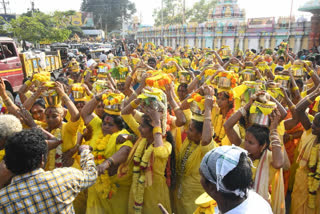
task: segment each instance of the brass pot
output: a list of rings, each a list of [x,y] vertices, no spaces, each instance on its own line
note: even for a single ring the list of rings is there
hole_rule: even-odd
[[[72,91],[73,97],[75,100],[76,101],[84,98],[85,96],[85,92],[83,91]]]
[[[245,81],[255,81],[256,79],[256,75],[255,77],[254,73],[246,72],[244,72],[240,75],[242,75],[242,80]]]
[[[203,115],[204,113],[199,107],[194,100],[192,103],[191,101],[190,110],[193,111],[191,112],[199,115]]]
[[[218,83],[218,87],[221,88],[231,88],[231,80],[226,77],[219,77]]]
[[[104,106],[104,109],[108,111],[119,112],[121,111],[121,104],[114,104],[116,105],[112,105]]]
[[[294,77],[303,77],[304,76],[304,72],[303,67],[299,66],[293,66],[292,73]]]
[[[178,82],[181,83],[189,83],[191,78],[190,74],[187,72],[179,72],[178,75]]]
[[[52,107],[56,107],[60,105],[61,105],[61,99],[55,90],[51,89],[51,90],[46,91],[44,94],[45,101],[47,106]]]
[[[277,83],[279,83],[279,87],[278,88],[282,87],[286,89],[290,87],[289,86],[290,80],[277,80]]]

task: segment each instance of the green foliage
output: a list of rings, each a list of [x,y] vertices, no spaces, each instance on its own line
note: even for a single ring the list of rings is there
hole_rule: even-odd
[[[83,31],[82,30],[79,26],[73,26],[71,25],[66,28],[71,31],[71,35],[69,35],[73,37],[76,33],[79,37],[83,37],[84,35]]]
[[[188,22],[195,22],[202,23],[206,21],[210,10],[211,10],[215,7],[216,1],[217,0],[198,0],[190,9],[186,9],[185,14],[185,21]],[[180,0],[163,0],[163,23],[164,25],[171,24],[169,25],[178,24],[182,24],[183,22],[183,13],[182,15],[183,8],[182,1]],[[161,14],[162,10],[160,9],[155,9],[153,13],[153,16],[155,20],[155,25],[160,27],[161,23]]]
[[[97,28],[106,29],[109,33],[113,30],[117,30],[121,29],[122,25],[122,15],[126,21],[130,20],[132,16],[136,11],[135,4],[129,0],[83,0],[82,3],[81,10],[87,12],[93,12],[94,22]]]
[[[47,14],[40,12],[35,12],[32,14],[27,13],[18,17],[17,19],[12,19],[8,25],[7,32],[11,33],[19,40],[23,40],[35,43],[37,43],[44,40],[52,42],[62,42],[68,39],[71,33],[71,31],[67,29],[68,22],[70,14],[74,14],[74,11],[68,11],[66,12],[56,12],[52,14]]]

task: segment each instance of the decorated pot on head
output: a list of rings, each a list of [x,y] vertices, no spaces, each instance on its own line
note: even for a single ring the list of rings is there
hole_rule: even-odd
[[[145,68],[139,68],[136,70],[136,74],[135,72],[136,76],[137,82],[140,83],[142,79],[143,74],[147,71],[146,70]]]
[[[257,82],[251,81],[245,81],[240,85],[234,88],[233,89],[233,93],[235,100],[235,108],[238,109],[242,106],[249,102],[251,96],[253,96],[256,92],[261,90],[264,89],[264,86],[261,81],[255,81]]]
[[[79,64],[75,58],[72,58],[71,62],[70,63],[70,68],[72,72],[76,72],[76,73],[80,72],[80,68]]]
[[[46,107],[60,107],[61,105],[61,99],[57,92],[53,89],[50,89],[48,90],[43,93],[45,102],[46,103]]]
[[[129,64],[128,58],[125,56],[123,57],[121,57],[121,64],[125,66],[128,66]]]
[[[292,73],[295,78],[295,79],[299,79],[303,78],[306,70],[303,66],[304,65],[294,65],[296,64],[292,65]]]
[[[197,121],[202,122],[204,121],[204,112],[205,108],[204,107],[205,101],[205,97],[203,96],[199,93],[192,93],[190,98],[186,101],[189,103],[190,103],[190,109],[193,115],[193,119]]]
[[[190,73],[187,71],[182,71],[178,72],[178,81],[181,85],[183,83],[187,84],[190,83],[191,79]]]
[[[282,103],[283,99],[284,99],[284,95],[280,87],[284,87],[285,89],[284,85],[280,85],[284,83],[285,82],[271,82],[269,83],[268,84],[267,92],[279,102]]]
[[[269,116],[277,106],[276,107],[276,103],[269,101],[267,98],[271,96],[267,94],[265,95],[262,96],[264,97],[258,97],[261,98],[257,100],[250,106],[249,124],[252,125],[254,124],[266,127],[269,127],[270,123],[270,119]]]
[[[290,82],[290,76],[284,75],[276,75],[274,81],[274,82],[279,83],[279,87],[284,87],[286,90],[289,86]]]
[[[156,71],[150,70],[147,72],[153,75],[152,76],[147,78],[146,81],[146,85],[150,87],[153,87],[165,90],[165,85],[167,85],[171,83],[172,81],[172,76],[169,75],[165,73],[160,70]]]
[[[110,92],[107,93],[102,95],[102,99],[104,104],[104,110],[107,114],[114,115],[120,115],[122,107],[122,103],[125,97],[125,95],[121,93],[114,93],[110,91]]]
[[[223,89],[230,89],[236,87],[238,76],[236,73],[229,71],[220,71],[217,76],[214,78],[213,85],[216,85],[218,88]]]
[[[85,89],[82,85],[81,83],[75,83],[74,85],[73,83],[71,90],[72,90],[72,94],[75,101],[85,101]]]
[[[231,55],[232,50],[231,49],[229,46],[222,46],[222,55],[225,57],[230,57]]]
[[[242,71],[241,74],[241,80],[244,81],[256,81],[256,75],[254,70],[248,69],[246,69]]]
[[[145,108],[151,107],[152,109],[162,113],[162,119],[161,117],[162,125],[162,133],[164,136],[167,130],[167,109],[168,107],[166,94],[160,89],[151,87],[146,87],[142,92],[137,98],[141,99],[141,102],[143,110],[145,110]]]
[[[194,213],[195,214],[204,214],[215,213],[215,209],[217,206],[216,200],[212,199],[206,192],[201,195],[195,200],[195,204],[198,206]]]
[[[39,73],[35,73],[33,76],[33,80],[32,80],[35,84],[36,87],[38,87],[42,85],[42,84],[47,82],[50,81],[51,77],[51,76],[50,72],[41,72]]]
[[[108,89],[109,89],[109,88],[108,84],[106,80],[98,80],[93,84],[92,88],[93,86],[93,93],[96,94],[100,93],[105,90]]]

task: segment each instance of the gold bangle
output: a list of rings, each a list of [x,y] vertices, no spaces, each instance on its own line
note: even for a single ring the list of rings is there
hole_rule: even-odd
[[[271,146],[273,147],[277,147],[282,148],[281,144],[279,143],[272,143]]]
[[[174,111],[180,110],[180,107],[178,106],[177,105],[174,109]]]
[[[299,90],[298,86],[297,86],[293,88],[292,87],[292,91],[296,91]]]
[[[314,73],[314,71],[312,70],[307,74],[310,76],[312,76]]]
[[[136,101],[131,101],[130,104],[133,109],[135,109],[139,106],[134,102]]]
[[[33,83],[29,80],[28,79],[25,83],[25,85],[29,86],[28,87]]]
[[[313,102],[310,98],[311,97],[307,97],[307,99],[306,99],[309,103],[310,105],[314,103]]]
[[[153,130],[153,135],[157,134],[158,133],[162,134],[162,128],[160,127],[154,127]]]
[[[291,110],[295,110],[296,106],[294,105],[292,105],[288,108]]]

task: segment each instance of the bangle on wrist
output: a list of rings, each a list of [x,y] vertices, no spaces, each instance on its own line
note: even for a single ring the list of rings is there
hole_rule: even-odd
[[[211,120],[213,119],[209,116],[207,117],[205,117],[204,120]]]
[[[296,91],[299,90],[298,86],[297,86],[293,88],[292,87],[292,91]]]
[[[135,109],[139,106],[134,102],[136,101],[131,101],[130,104],[133,109]]]
[[[292,111],[293,110],[295,110],[296,106],[295,105],[292,105],[288,108]]]
[[[177,105],[174,109],[174,111],[180,110],[180,107],[178,106]]]
[[[28,87],[33,83],[29,80],[28,79],[25,83],[25,85],[29,86]]]
[[[241,107],[239,110],[239,111],[243,117],[246,117],[247,112],[246,111],[244,108],[245,107]]]
[[[306,99],[310,105],[314,102],[309,98],[311,97],[307,97],[307,99]]]
[[[310,76],[312,76],[314,72],[312,69],[308,74]]]
[[[153,130],[153,135],[157,134],[158,133],[162,134],[162,128],[160,127],[154,127]]]

